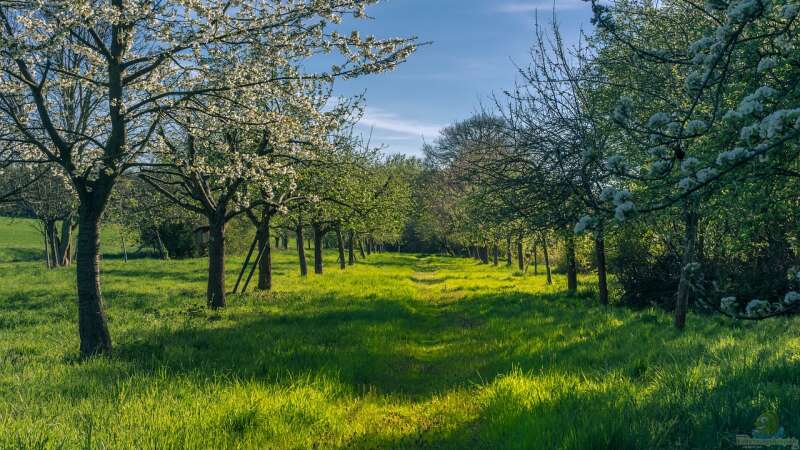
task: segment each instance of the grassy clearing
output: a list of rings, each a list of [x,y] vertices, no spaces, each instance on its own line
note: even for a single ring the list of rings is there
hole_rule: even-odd
[[[40,224],[36,221],[31,219],[6,217],[0,216],[0,262],[41,261],[44,265],[44,243]],[[120,228],[113,224],[106,224],[102,230],[101,254],[105,257],[119,258],[122,254],[122,240],[120,236]],[[130,242],[132,238],[128,237],[128,251],[131,252],[136,242]]]
[[[644,448],[731,448],[734,433],[750,432],[755,419],[766,410],[776,409],[788,436],[800,437],[800,341],[795,318],[751,324],[692,315],[686,333],[675,333],[668,316],[658,311],[604,310],[594,306],[591,291],[569,298],[563,295],[564,279],[549,288],[541,276],[521,277],[510,269],[479,266],[468,260],[407,255],[376,255],[342,273],[330,253],[325,276],[297,277],[294,254],[276,253],[276,290],[272,294],[231,297],[231,307],[217,313],[204,309],[205,261],[106,260],[103,264],[104,288],[115,346],[114,357],[78,362],[72,270],[46,271],[39,262],[0,263],[0,448],[547,448],[639,449]],[[240,259],[229,260],[229,282],[233,281]]]

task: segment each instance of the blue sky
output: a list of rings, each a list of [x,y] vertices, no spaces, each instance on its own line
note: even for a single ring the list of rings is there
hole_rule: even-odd
[[[540,22],[550,22],[554,4],[553,0],[386,0],[367,10],[375,20],[359,23],[358,28],[362,34],[373,34],[380,37],[417,35],[421,41],[432,41],[431,45],[423,47],[395,71],[338,83],[336,89],[341,96],[366,92],[366,114],[358,129],[367,135],[372,129],[372,142],[385,144],[389,153],[419,154],[424,139],[429,142],[435,139],[440,128],[454,121],[466,118],[491,94],[513,86],[516,75],[515,64],[527,65],[528,51],[533,41],[535,10],[539,10]],[[555,6],[562,33],[568,41],[575,41],[581,28],[589,30],[591,13],[587,4],[580,0],[555,0]]]

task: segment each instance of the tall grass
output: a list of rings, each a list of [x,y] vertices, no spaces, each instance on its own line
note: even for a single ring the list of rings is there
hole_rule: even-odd
[[[555,286],[546,286],[542,276],[522,276],[511,269],[481,266],[470,260],[408,255],[375,255],[342,272],[329,252],[325,275],[299,278],[293,253],[276,252],[274,293],[231,296],[229,308],[216,312],[204,308],[205,261],[104,260],[103,281],[115,351],[113,357],[78,360],[73,271],[47,270],[37,263],[0,263],[0,448],[535,448],[550,449],[732,448],[735,433],[749,433],[758,415],[775,409],[788,436],[800,437],[800,343],[797,320],[784,318],[762,323],[738,323],[716,317],[691,316],[685,333],[674,332],[668,315],[656,310],[600,309],[588,289],[571,298],[564,295],[565,281],[557,276]],[[231,285],[241,260],[233,257],[227,265]]]

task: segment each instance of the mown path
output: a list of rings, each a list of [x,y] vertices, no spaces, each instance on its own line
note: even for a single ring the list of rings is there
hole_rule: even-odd
[[[755,419],[767,408],[775,408],[788,436],[800,435],[800,416],[794,414],[800,393],[800,339],[796,337],[797,319],[781,319],[755,324],[738,324],[714,317],[691,316],[686,333],[674,332],[669,314],[656,310],[602,309],[589,291],[567,298],[562,277],[550,288],[541,276],[521,276],[513,268],[484,266],[467,259],[388,254],[374,255],[341,273],[330,254],[324,276],[298,277],[295,254],[276,252],[274,293],[231,297],[229,308],[211,312],[204,307],[204,261],[104,260],[104,289],[116,351],[112,357],[78,362],[74,304],[74,274],[68,271],[44,271],[38,263],[0,263],[0,448],[338,448],[407,449],[588,448],[621,449],[658,448],[731,448],[734,434],[751,431]],[[233,280],[240,259],[227,264]]]

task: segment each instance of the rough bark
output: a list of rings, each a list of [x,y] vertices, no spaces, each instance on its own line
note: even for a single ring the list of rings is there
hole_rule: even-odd
[[[258,248],[262,255],[259,261],[259,269],[257,289],[263,291],[271,290],[272,286],[272,263],[270,243],[270,230],[271,214],[268,208],[265,207],[263,211],[259,230],[257,231],[258,237]],[[278,244],[276,240],[276,249]]]
[[[684,247],[684,253],[682,259],[682,269],[676,298],[675,315],[675,327],[680,330],[683,330],[685,326],[690,292],[691,277],[691,266],[695,261],[698,221],[698,214],[695,206],[692,200],[687,199],[684,204],[683,212],[685,224]]]
[[[101,294],[99,256],[100,242],[99,235],[101,207],[96,207],[89,198],[83,199],[79,208],[78,235],[76,261],[76,269],[78,300],[78,324],[80,340],[80,355],[87,356],[108,353],[112,350],[112,344]]]
[[[315,274],[323,274],[323,263],[322,256],[323,258],[322,249],[323,231],[319,223],[312,224],[314,247],[314,270]]]
[[[224,267],[225,249],[224,236],[225,224],[224,213],[217,213],[209,217],[208,265],[207,302],[209,307],[216,309],[221,308],[226,306],[225,290],[225,278]]]
[[[598,288],[600,304],[604,306],[608,305],[609,299],[607,280],[607,273],[605,247],[604,237],[602,228],[600,226],[595,232],[595,252],[598,276]]]
[[[523,243],[521,239],[520,239],[518,240],[517,241],[517,255],[518,267],[520,271],[524,271],[525,267],[525,257],[523,247]]]
[[[575,250],[575,242],[573,233],[567,231],[565,242],[567,273],[568,291],[574,294],[577,290],[578,286],[577,273],[577,264]]]
[[[308,271],[307,268],[307,263],[305,255],[305,249],[303,239],[303,227],[301,221],[296,227],[295,231],[296,235],[296,243],[298,251],[299,263],[300,271],[300,275],[304,277],[307,276]]]
[[[360,255],[362,259],[366,258],[366,257],[363,240],[359,240],[359,249]]]

